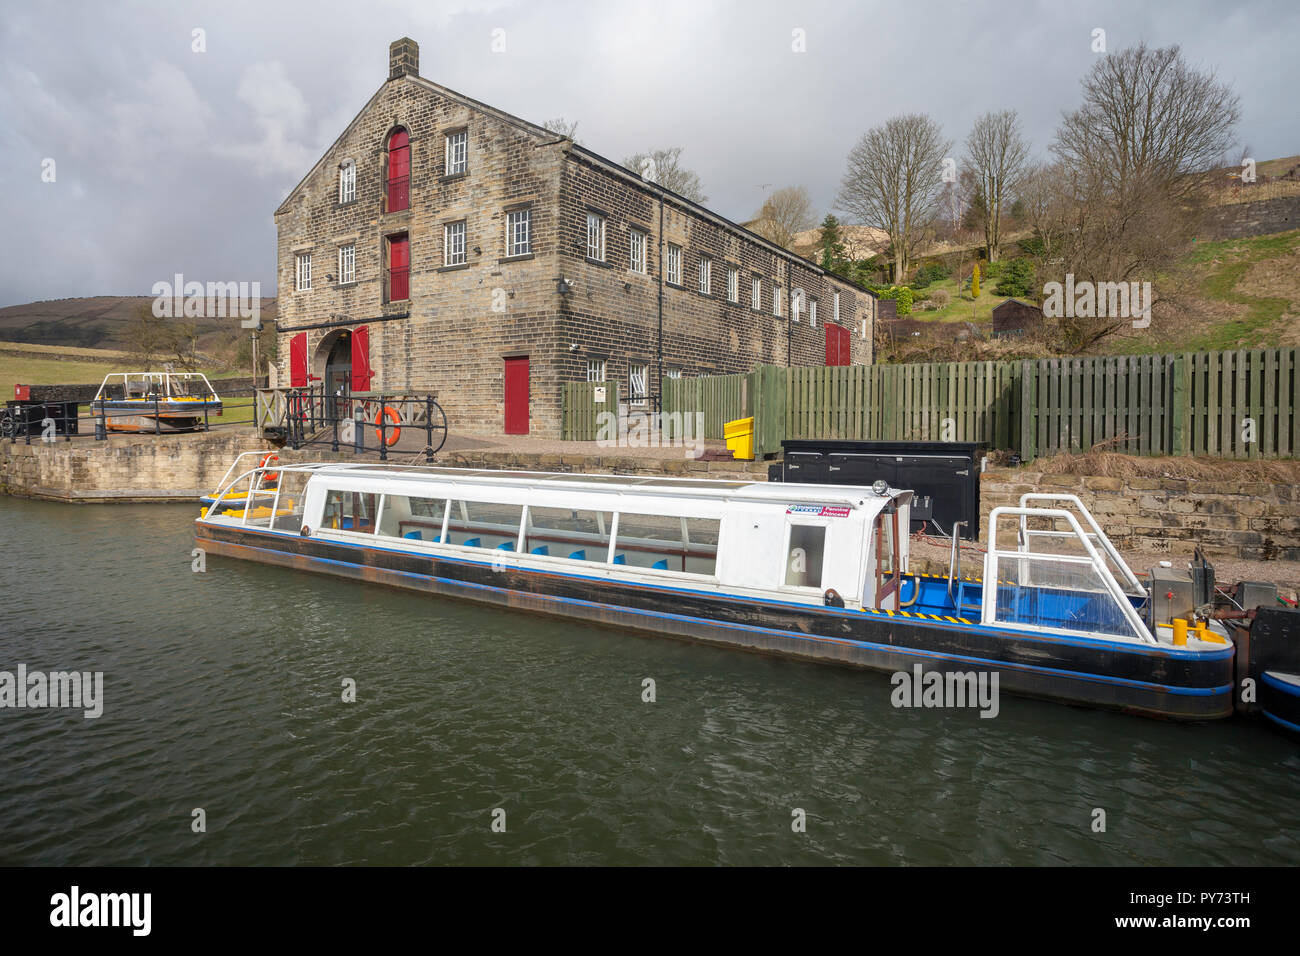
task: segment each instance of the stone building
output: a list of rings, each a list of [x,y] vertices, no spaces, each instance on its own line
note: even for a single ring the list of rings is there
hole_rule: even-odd
[[[654,409],[662,376],[747,372],[759,363],[806,365],[870,363],[875,300],[870,293],[566,138],[419,77],[417,44],[405,37],[391,44],[389,78],[277,210],[279,381],[297,386],[437,393],[454,431],[560,436],[562,383],[599,379],[620,381],[632,406]]]

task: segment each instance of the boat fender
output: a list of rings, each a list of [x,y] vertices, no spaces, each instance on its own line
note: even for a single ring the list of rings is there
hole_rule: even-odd
[[[844,608],[845,604],[843,599],[834,588],[826,590],[824,594],[824,605],[830,607]]]
[[[401,418],[397,411],[390,406],[385,406],[376,414],[375,425],[379,426],[384,418],[388,418],[392,426],[391,431],[385,440],[382,430],[377,427],[375,433],[378,440],[386,443],[387,446],[392,446],[399,440],[401,432]]]

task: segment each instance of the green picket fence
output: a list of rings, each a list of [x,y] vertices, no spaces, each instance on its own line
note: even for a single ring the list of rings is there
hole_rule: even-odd
[[[599,437],[601,413],[608,412],[618,416],[621,386],[618,381],[602,382],[583,382],[565,383],[562,387],[562,438],[566,440],[595,441]],[[603,400],[598,400],[603,392]]]
[[[663,410],[685,414],[703,412],[706,438],[720,439],[725,421],[754,415],[756,452],[778,453],[781,439],[836,438],[871,440],[973,441],[1018,453],[1023,459],[1100,447],[1137,455],[1203,455],[1240,458],[1295,456],[1300,446],[1300,349],[1274,349],[1214,353],[910,365],[783,368],[765,365],[750,373],[664,381]]]

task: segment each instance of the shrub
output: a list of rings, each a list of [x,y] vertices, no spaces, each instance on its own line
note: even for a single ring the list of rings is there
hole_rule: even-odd
[[[1035,276],[1033,267],[1029,260],[1024,258],[1017,258],[1007,262],[1000,279],[994,291],[1000,296],[1023,297],[1031,295],[1035,288]]]
[[[936,308],[942,309],[948,306],[951,301],[950,293],[945,289],[935,289],[930,295],[930,300]]]
[[[924,288],[934,282],[949,278],[950,272],[946,267],[939,263],[931,263],[918,269],[915,280],[911,285],[915,288]]]
[[[973,299],[977,299],[980,293],[980,269],[977,263],[973,270],[971,282],[971,294]]]

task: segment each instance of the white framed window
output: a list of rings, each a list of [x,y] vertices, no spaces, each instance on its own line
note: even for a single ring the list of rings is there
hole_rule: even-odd
[[[356,167],[354,162],[348,160],[340,167],[339,176],[339,203],[344,203],[354,200],[356,196]]]
[[[817,321],[817,312],[818,300],[812,297],[809,301],[809,323],[811,327],[816,327]]]
[[[649,368],[647,364],[629,364],[629,397],[633,405],[638,406],[645,405],[648,399],[649,394],[648,390]]]
[[[465,173],[467,166],[467,143],[468,135],[466,130],[462,130],[447,134],[445,152],[446,175],[451,175]]]
[[[681,368],[669,367],[665,369],[665,377],[672,379],[680,379],[682,376]]]
[[[629,233],[630,262],[629,267],[631,271],[643,274],[647,273],[647,258],[646,254],[647,244],[647,234],[640,229],[632,228]]]
[[[727,298],[729,302],[736,303],[739,301],[739,270],[733,267],[728,267],[727,294]]]
[[[833,295],[833,318],[834,322],[838,323],[840,319],[840,293],[836,291]]]
[[[682,247],[676,244],[668,243],[666,253],[666,263],[665,278],[668,283],[676,285],[682,285]]]
[[[762,281],[760,277],[754,276],[752,280],[751,297],[751,307],[755,310],[761,309]]]
[[[587,376],[586,380],[589,382],[606,382],[606,361],[602,359],[589,359],[587,362]]]
[[[793,289],[790,295],[790,313],[791,319],[795,322],[799,322],[802,310],[803,294],[802,289]]]
[[[338,284],[348,284],[356,281],[355,270],[355,244],[349,244],[338,247]]]
[[[776,317],[782,317],[782,309],[783,293],[781,285],[777,284],[774,288],[772,300],[773,308],[772,314]]]
[[[310,291],[312,287],[311,280],[311,253],[296,255],[296,272],[295,291]]]
[[[531,254],[531,209],[521,209],[508,212],[506,219],[507,232],[506,237],[506,257]]]
[[[465,221],[444,224],[444,266],[462,265],[466,263],[466,225]]]
[[[597,213],[589,211],[587,215],[587,257],[593,260],[605,262],[605,231],[606,221],[605,217]]]
[[[712,261],[710,257],[706,255],[702,255],[699,264],[698,287],[699,292],[706,295],[711,294],[711,271]]]

